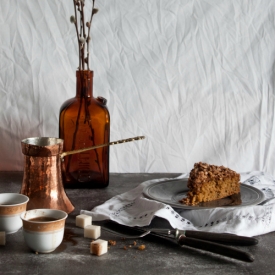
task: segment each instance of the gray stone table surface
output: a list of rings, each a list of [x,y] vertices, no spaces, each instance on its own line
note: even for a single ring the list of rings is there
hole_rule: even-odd
[[[238,247],[254,255],[255,261],[251,263],[247,263],[186,247],[182,248],[173,243],[148,237],[137,240],[137,245],[133,245],[133,240],[124,240],[108,232],[102,230],[101,238],[107,240],[116,240],[116,246],[110,246],[108,252],[100,257],[90,254],[89,248],[91,240],[83,237],[83,229],[75,226],[75,218],[82,209],[89,210],[116,195],[127,191],[135,187],[144,181],[152,179],[174,177],[179,174],[110,174],[110,185],[104,189],[65,189],[76,210],[70,213],[66,222],[65,236],[61,245],[53,252],[49,254],[35,254],[26,246],[22,233],[22,229],[13,234],[7,235],[5,246],[0,246],[0,274],[67,274],[120,274],[205,274],[275,274],[274,260],[275,252],[275,232],[257,237],[259,244],[255,246],[243,247]],[[21,184],[23,176],[23,172],[0,172],[0,193],[11,192],[20,192]],[[146,249],[141,251],[136,248],[143,243]]]

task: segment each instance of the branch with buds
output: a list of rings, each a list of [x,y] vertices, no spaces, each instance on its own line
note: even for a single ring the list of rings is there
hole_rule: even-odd
[[[95,0],[92,0],[92,10],[89,21],[85,22],[85,15],[84,10],[85,4],[85,0],[73,0],[74,6],[75,15],[70,17],[70,22],[74,24],[75,26],[77,35],[79,51],[79,65],[78,69],[81,70],[89,70],[89,43],[91,39],[90,33],[93,17],[98,11],[98,9],[94,8]],[[86,32],[86,27],[87,29],[87,35]],[[79,14],[79,19],[78,17]]]

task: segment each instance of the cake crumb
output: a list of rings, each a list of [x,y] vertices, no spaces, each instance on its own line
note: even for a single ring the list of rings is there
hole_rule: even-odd
[[[143,244],[139,246],[138,249],[139,250],[145,250],[146,246],[145,248],[145,244],[144,246]]]
[[[114,246],[116,245],[116,241],[114,240],[110,240],[108,241],[109,245]]]

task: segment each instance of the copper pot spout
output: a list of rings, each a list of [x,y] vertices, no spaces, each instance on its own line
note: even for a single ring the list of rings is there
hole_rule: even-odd
[[[41,208],[59,209],[69,213],[73,211],[74,207],[67,196],[63,186],[61,172],[61,160],[60,155],[63,151],[63,139],[44,137],[35,137],[33,138],[28,138],[21,141],[22,152],[24,155],[24,173],[22,185],[20,193],[29,197],[29,201],[27,205],[27,210]]]

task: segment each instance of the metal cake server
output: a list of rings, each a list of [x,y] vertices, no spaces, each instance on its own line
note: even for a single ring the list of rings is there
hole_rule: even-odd
[[[104,230],[111,233],[121,237],[124,239],[137,239],[142,238],[146,236],[152,232],[150,231],[139,231],[139,234],[131,235],[133,234],[129,235],[125,233],[120,233],[114,230],[110,229],[111,228],[102,227],[103,229]]]
[[[254,258],[252,254],[233,247],[221,244],[215,242],[224,242],[231,245],[235,244],[242,245],[254,245],[259,242],[254,238],[238,236],[233,234],[217,233],[190,231],[185,231],[176,229],[174,230],[166,229],[150,228],[130,227],[123,225],[118,224],[112,221],[110,221],[100,226],[104,229],[112,229],[112,233],[119,232],[119,235],[124,234],[123,231],[127,236],[130,234],[141,235],[137,233],[152,231],[148,235],[151,235],[158,238],[169,240],[175,242],[184,248],[186,246],[210,252],[228,257],[247,262],[253,262]]]

